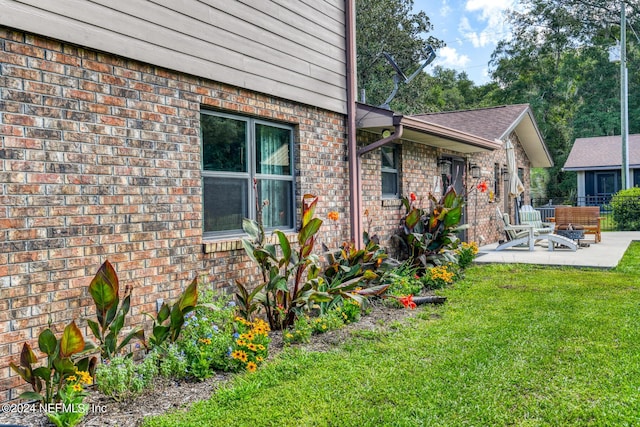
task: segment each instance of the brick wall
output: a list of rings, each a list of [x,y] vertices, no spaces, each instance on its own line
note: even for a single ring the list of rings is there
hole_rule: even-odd
[[[144,312],[155,312],[157,299],[174,300],[194,277],[201,276],[204,282],[216,288],[229,288],[239,276],[249,284],[257,279],[255,267],[235,240],[204,242],[202,238],[202,195],[199,123],[201,109],[210,108],[295,125],[296,137],[296,185],[298,201],[303,193],[319,194],[318,216],[324,218],[329,210],[340,212],[339,223],[321,228],[321,240],[332,248],[348,237],[348,166],[346,160],[345,121],[342,115],[201,79],[103,53],[0,27],[0,402],[16,398],[21,380],[10,372],[9,361],[16,361],[22,345],[27,340],[34,344],[38,334],[51,320],[57,333],[72,319],[93,316],[94,310],[86,288],[99,266],[107,259],[115,266],[122,286],[133,286],[131,323],[147,321]],[[78,321],[86,336],[91,337],[84,320]]]
[[[475,164],[481,167],[481,179],[476,179],[466,176],[465,190],[467,195],[466,222],[469,226],[467,233],[467,241],[474,241],[483,244],[495,242],[504,237],[501,219],[496,214],[496,208],[513,215],[513,202],[505,203],[504,181],[498,182],[502,190],[501,195],[490,202],[488,191],[484,193],[477,190],[477,184],[482,181],[486,181],[490,190],[494,185],[494,164],[506,165],[506,154],[504,150],[482,153],[475,153],[468,158],[463,154],[402,140],[400,151],[400,193],[407,197],[412,191],[418,198],[418,206],[429,207],[428,195],[431,191],[439,198],[441,194],[437,185],[438,181],[433,179],[439,174],[437,162],[440,156],[464,158],[468,164]],[[364,229],[380,236],[381,244],[392,254],[396,253],[390,236],[399,228],[401,216],[406,212],[399,199],[381,199],[382,190],[380,169],[381,165],[380,150],[375,150],[362,157],[363,205],[370,217],[364,219]],[[524,195],[525,204],[529,201],[530,164],[522,147],[514,133],[510,138],[516,148],[516,157],[517,165],[524,170],[523,183],[526,189]],[[358,136],[359,144],[363,146],[376,141],[382,137],[370,133],[360,132]]]

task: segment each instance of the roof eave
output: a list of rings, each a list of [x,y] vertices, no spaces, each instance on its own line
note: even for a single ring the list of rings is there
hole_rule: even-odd
[[[399,125],[403,126],[403,134],[402,139],[462,153],[468,153],[490,151],[502,148],[500,143],[443,126],[428,122],[414,117],[395,114],[391,111],[364,104],[357,104],[357,129],[381,134],[385,130],[390,130],[395,126]]]

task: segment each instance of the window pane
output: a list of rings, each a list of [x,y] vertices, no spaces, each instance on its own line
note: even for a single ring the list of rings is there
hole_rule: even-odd
[[[395,146],[384,146],[381,148],[382,158],[382,167],[385,168],[397,169],[395,153]]]
[[[394,195],[394,196],[398,194],[397,175],[396,173],[382,172],[382,194],[385,195]]]
[[[282,175],[291,175],[290,160],[291,130],[260,124],[256,124],[256,172],[261,174]]]
[[[243,218],[248,217],[248,179],[243,179],[208,177],[204,177],[204,232],[236,230],[242,230],[242,222]]]
[[[201,122],[203,145],[203,169],[207,171],[247,172],[246,152],[247,138],[247,122],[240,120],[235,120],[230,118],[215,116],[207,114],[201,114]]]
[[[293,228],[292,207],[292,181],[266,180],[259,180],[259,188],[260,198],[263,208],[262,217],[263,215],[263,225],[266,227],[280,227]]]

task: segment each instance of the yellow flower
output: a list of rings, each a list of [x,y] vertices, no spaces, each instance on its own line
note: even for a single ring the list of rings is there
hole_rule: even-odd
[[[253,343],[249,343],[248,345],[247,343],[247,348],[252,351],[256,351],[257,349],[257,345]]]
[[[238,351],[237,354],[237,359],[243,362],[245,362],[249,359],[248,358],[247,354],[243,351]]]
[[[200,341],[199,342],[209,345],[212,343],[211,339],[207,338],[202,338],[198,340]]]
[[[241,339],[237,339],[239,340],[236,340],[237,345],[241,346],[245,346],[246,344],[247,343],[243,340]]]
[[[77,381],[77,377],[74,375],[70,375],[72,376],[67,377],[67,381],[70,382],[72,382]]]
[[[236,350],[231,353],[231,357],[234,359],[240,359],[240,357],[241,351],[237,350]]]
[[[255,362],[251,362],[251,361],[247,363],[246,368],[249,372],[255,372],[257,369],[257,365]]]
[[[80,381],[85,384],[87,385],[91,385],[93,383],[93,379],[90,373],[86,371],[76,371],[76,374],[80,377]]]
[[[243,335],[245,335],[245,339],[249,341],[253,340],[255,338],[253,334],[250,332],[245,334]]]
[[[75,384],[72,386],[72,390],[76,392],[81,392],[83,389],[81,385],[79,384]]]
[[[257,347],[259,350],[264,350],[266,349],[264,345],[260,344],[258,344]],[[294,335],[289,334],[290,335],[291,335],[292,338],[293,336]]]
[[[257,356],[256,359],[257,362],[261,362],[265,359],[261,356]]]

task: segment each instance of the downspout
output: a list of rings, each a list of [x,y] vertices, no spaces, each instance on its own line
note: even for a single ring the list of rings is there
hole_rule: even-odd
[[[355,96],[357,89],[356,83],[357,75],[355,20],[355,0],[346,0],[345,22],[346,29],[346,74],[347,104],[347,134],[349,177],[350,211],[350,237],[359,250],[362,246],[362,229],[361,216],[362,204],[360,190],[360,184],[359,161],[357,150],[356,129],[356,100]]]
[[[350,217],[350,236],[357,249],[362,249],[363,245],[362,238],[363,233],[362,216],[363,216],[361,186],[361,156],[371,151],[381,147],[393,141],[401,138],[403,131],[403,127],[400,123],[401,117],[394,117],[394,133],[390,136],[358,149],[356,135],[356,100],[355,95],[357,91],[356,78],[357,74],[355,20],[355,0],[347,0],[345,17],[346,21],[346,42],[347,126],[348,161],[349,169]]]

